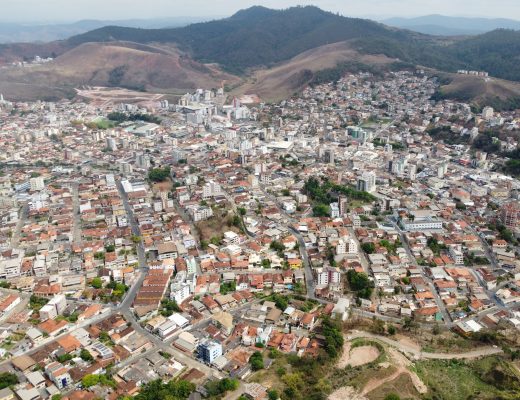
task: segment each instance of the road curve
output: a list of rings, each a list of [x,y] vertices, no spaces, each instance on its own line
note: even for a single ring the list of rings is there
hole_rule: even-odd
[[[345,338],[348,340],[359,338],[363,338],[372,339],[391,346],[411,357],[417,359],[437,359],[441,360],[460,359],[473,359],[481,357],[499,354],[503,352],[502,349],[493,347],[482,347],[468,352],[460,353],[435,353],[425,352],[413,347],[386,337],[366,332],[356,331],[352,331],[352,333]]]

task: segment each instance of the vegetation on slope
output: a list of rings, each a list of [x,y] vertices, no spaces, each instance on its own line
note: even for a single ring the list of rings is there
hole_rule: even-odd
[[[139,29],[110,26],[91,31],[71,38],[67,41],[68,45],[77,45],[88,42],[104,42],[118,40],[130,41],[139,43],[168,42],[178,43],[184,50],[190,51],[195,59],[205,62],[217,62],[230,71],[241,72],[250,67],[267,66],[289,59],[307,50],[331,43],[354,40],[356,49],[367,54],[382,54],[408,63],[422,65],[447,71],[454,71],[461,68],[487,71],[493,76],[511,80],[520,80],[520,70],[516,65],[516,55],[520,55],[520,31],[500,29],[463,40],[445,39],[387,27],[373,21],[345,17],[321,10],[315,6],[290,8],[285,10],[273,10],[262,7],[254,7],[240,11],[229,18],[172,29]]]

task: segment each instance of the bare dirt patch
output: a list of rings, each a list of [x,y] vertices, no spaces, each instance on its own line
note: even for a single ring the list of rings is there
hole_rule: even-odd
[[[350,358],[348,362],[348,365],[355,367],[367,364],[376,360],[380,354],[378,349],[374,346],[366,345],[367,346],[362,346],[354,348],[350,352]]]
[[[331,394],[329,395],[328,400],[368,400],[368,398],[363,395],[362,395],[356,391],[357,390],[352,387],[348,386],[347,387],[343,387],[335,391]]]
[[[348,366],[356,367],[364,365],[374,361],[378,358],[380,354],[379,350],[375,347],[370,345],[366,345],[353,348],[351,347],[351,343],[347,342],[344,347],[343,355],[342,356],[338,363],[338,368],[344,368]]]

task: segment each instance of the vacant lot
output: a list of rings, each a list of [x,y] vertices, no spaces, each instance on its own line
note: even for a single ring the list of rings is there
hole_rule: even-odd
[[[328,400],[368,400],[367,397],[364,396],[358,393],[353,387],[347,386],[348,387],[343,387],[333,392],[328,398]]]
[[[344,349],[343,354],[341,358],[338,363],[338,368],[344,368],[347,366],[355,367],[364,365],[374,361],[379,357],[380,353],[378,349],[374,346],[370,345],[365,345],[353,348],[351,348],[351,343],[346,343]]]
[[[387,395],[391,393],[394,393],[400,396],[401,399],[418,399],[420,398],[419,394],[415,388],[414,384],[411,378],[408,374],[401,374],[395,379],[382,385],[376,389],[371,392],[367,395],[370,400],[384,400]]]
[[[429,360],[427,361],[420,361],[415,364],[415,369],[418,375],[428,387],[430,394],[445,400],[453,400],[466,399],[472,396],[476,393],[487,394],[490,396],[496,395],[497,391],[495,387],[482,381],[471,366],[462,361],[453,360],[449,361]]]

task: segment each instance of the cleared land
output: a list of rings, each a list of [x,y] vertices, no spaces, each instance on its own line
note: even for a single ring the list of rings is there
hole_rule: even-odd
[[[340,42],[322,46],[306,51],[299,55],[270,69],[263,69],[255,71],[249,80],[244,84],[231,93],[239,95],[255,93],[264,101],[278,101],[283,99],[302,89],[308,82],[304,72],[309,71],[316,72],[321,70],[335,67],[339,63],[356,61],[367,64],[374,65],[381,65],[390,64],[396,60],[380,55],[363,55],[354,50],[351,46],[349,42]]]
[[[520,83],[511,81],[504,80],[492,77],[488,78],[473,76],[457,74],[442,73],[430,71],[451,82],[450,83],[442,85],[439,92],[445,97],[461,101],[470,102],[480,105],[485,105],[490,102],[492,104],[498,100],[505,101],[509,99],[516,99],[520,97]]]
[[[85,43],[67,52],[48,64],[24,68],[16,67],[3,68],[0,78],[0,88],[4,89],[6,97],[12,99],[24,98],[30,100],[31,88],[39,89],[34,92],[36,99],[41,93],[41,82],[45,82],[48,96],[59,95],[60,91],[70,91],[77,87],[86,86],[116,86],[153,92],[181,94],[199,87],[212,88],[220,87],[223,81],[234,83],[239,82],[238,78],[220,71],[215,66],[201,64],[192,60],[173,46],[149,46],[123,42],[113,42],[109,43]],[[21,84],[27,89],[20,94],[16,90]]]
[[[355,367],[364,365],[374,361],[378,358],[380,354],[379,350],[375,347],[370,345],[366,345],[352,348],[350,343],[345,343],[344,350],[342,356],[338,363],[338,368],[344,368],[347,366]]]
[[[347,386],[348,387],[343,387],[335,391],[331,394],[329,395],[328,400],[368,400],[368,398],[363,395],[358,393],[354,388]]]

